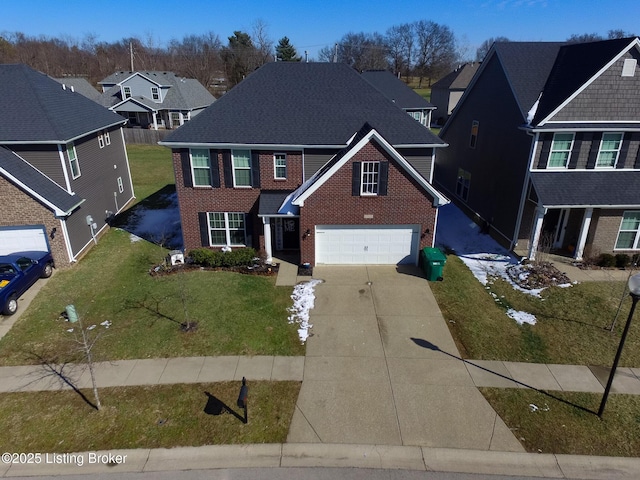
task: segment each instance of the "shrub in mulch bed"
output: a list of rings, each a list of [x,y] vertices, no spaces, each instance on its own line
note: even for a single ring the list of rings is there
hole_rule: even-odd
[[[270,276],[276,274],[279,269],[279,265],[266,263],[264,259],[256,256],[256,251],[252,248],[241,248],[226,252],[200,248],[190,252],[186,259],[184,264],[171,265],[167,262],[157,265],[150,269],[149,273],[153,276],[159,276],[168,275],[184,271],[200,270],[217,271],[228,271],[245,274]]]

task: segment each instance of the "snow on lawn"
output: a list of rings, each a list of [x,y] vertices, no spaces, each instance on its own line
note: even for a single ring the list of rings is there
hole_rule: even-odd
[[[480,233],[480,227],[465,215],[459,208],[452,204],[439,208],[436,241],[436,245],[447,251],[453,251],[465,264],[479,281],[489,290],[493,278],[502,278],[513,286],[517,290],[538,297],[543,289],[528,290],[516,284],[507,272],[507,267],[518,268],[519,260],[487,234]],[[509,309],[506,314],[520,324],[524,323],[535,324],[536,320],[534,315]],[[527,275],[527,272],[523,272],[519,275]]]
[[[315,286],[322,281],[314,279],[309,281],[298,284],[294,287],[291,297],[294,305],[287,310],[292,314],[288,318],[289,324],[296,322],[299,326],[298,332],[301,343],[305,342],[309,335],[309,329],[313,326],[309,324],[309,312],[314,306],[315,297],[314,292]]]

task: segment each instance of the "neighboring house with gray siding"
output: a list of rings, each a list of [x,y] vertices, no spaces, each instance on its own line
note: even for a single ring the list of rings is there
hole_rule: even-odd
[[[55,80],[24,65],[0,65],[0,109],[11,121],[0,124],[0,252],[22,249],[50,249],[58,266],[67,265],[77,260],[97,239],[108,226],[107,221],[135,199],[122,130],[125,119]]]
[[[460,66],[432,85],[430,100],[436,109],[434,121],[438,125],[443,125],[451,114],[461,98],[478,68],[480,64],[479,62],[473,62],[464,64]]]
[[[348,66],[338,63],[273,62],[260,67],[193,120],[169,135],[161,144],[172,149],[185,249],[252,246],[263,251],[269,259],[284,252],[310,264],[380,264],[417,263],[419,250],[434,243],[438,207],[449,201],[431,185],[434,157],[446,144]]]
[[[637,65],[640,58],[640,42],[637,37],[578,44],[513,42],[494,44],[440,135],[451,146],[437,157],[435,183],[504,244],[532,260],[540,248],[549,248],[577,259],[596,256],[600,253],[640,253],[640,70]]]
[[[208,106],[216,100],[213,96],[198,80],[181,77],[172,72],[152,71],[120,71],[113,74],[99,82],[103,92],[99,103],[127,118],[131,127],[158,129],[173,129],[177,128],[193,118]]]

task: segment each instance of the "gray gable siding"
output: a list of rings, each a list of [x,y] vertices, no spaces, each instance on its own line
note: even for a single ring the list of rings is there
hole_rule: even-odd
[[[160,90],[160,86],[156,84],[139,75],[135,75],[122,84],[122,87],[127,86],[131,88],[131,92],[133,96],[143,96],[149,99],[152,99],[151,92],[151,88],[156,86]]]
[[[134,197],[131,189],[121,129],[110,130],[111,144],[100,149],[96,135],[88,136],[75,143],[81,174],[77,179],[70,179],[72,190],[86,200],[67,222],[73,254],[77,255],[92,239],[90,230],[86,222],[86,216],[91,215],[99,230],[106,224],[106,211],[116,212]],[[123,194],[118,191],[117,177],[122,177],[124,189]]]
[[[604,72],[599,77],[553,117],[550,121],[610,121],[631,120],[640,121],[640,69],[636,69],[635,77],[621,77],[624,60],[628,58],[634,58],[640,61],[640,54],[636,49],[632,49]]]
[[[434,179],[437,187],[442,187],[450,199],[465,205],[477,213],[508,239],[513,237],[530,152],[531,137],[517,128],[525,122],[518,104],[513,96],[504,93],[512,91],[498,58],[493,56],[485,62],[484,71],[471,88],[466,99],[457,106],[455,114],[441,136],[450,146],[437,152]],[[471,174],[469,197],[466,203],[455,194],[459,167]],[[473,120],[479,121],[479,127],[476,148],[470,148],[470,134]]]
[[[431,178],[431,176],[433,165],[433,159],[434,149],[400,149],[399,147],[398,151],[428,182]]]
[[[306,181],[310,178],[338,152],[338,149],[304,149],[304,181]]]
[[[59,153],[56,145],[22,145],[16,146],[12,145],[10,148],[41,172],[62,187],[66,189],[66,185],[63,172]]]

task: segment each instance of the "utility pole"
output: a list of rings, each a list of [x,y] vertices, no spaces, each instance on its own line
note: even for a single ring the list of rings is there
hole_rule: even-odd
[[[335,43],[334,50],[334,52],[333,63],[337,63],[338,53],[338,43]]]
[[[130,69],[132,73],[134,70],[134,59],[132,42],[130,42]]]

